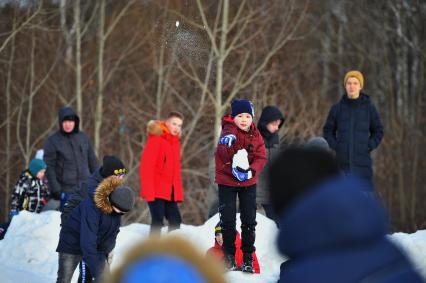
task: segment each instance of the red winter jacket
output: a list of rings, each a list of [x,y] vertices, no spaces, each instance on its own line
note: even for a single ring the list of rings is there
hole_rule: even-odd
[[[240,129],[236,126],[231,116],[223,117],[221,137],[230,134],[236,135],[236,140],[231,147],[219,143],[216,150],[215,159],[216,168],[215,181],[218,184],[236,187],[243,186],[250,186],[256,184],[259,174],[267,162],[266,154],[266,150],[262,136],[253,123],[252,124],[250,130],[247,132]],[[232,174],[232,158],[237,151],[244,148],[247,150],[249,163],[253,174],[252,178],[243,182],[238,181]]]
[[[157,198],[170,201],[183,202],[183,190],[181,174],[180,149],[180,144],[179,137],[171,134],[163,121],[150,121],[147,126],[148,138],[141,157],[140,168],[140,176],[141,188],[140,195],[148,202],[154,201]]]
[[[235,258],[236,263],[238,268],[241,268],[243,261],[243,254],[241,248],[241,241],[239,232],[237,232],[236,236],[235,245],[236,249]],[[222,261],[224,256],[224,254],[222,248],[217,242],[215,239],[215,245],[208,250],[207,254]],[[255,273],[260,273],[260,266],[255,252],[253,252],[252,255],[253,261],[253,265]]]

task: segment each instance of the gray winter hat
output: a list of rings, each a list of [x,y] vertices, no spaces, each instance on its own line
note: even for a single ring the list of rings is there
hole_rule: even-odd
[[[330,146],[329,148],[328,142],[322,137],[318,136],[310,139],[308,141],[305,145],[307,148],[311,148],[320,149],[327,151],[330,151]]]
[[[127,212],[131,210],[134,206],[135,202],[135,194],[133,190],[129,187],[125,186],[120,186],[115,189],[110,195],[109,199],[111,204],[118,209],[123,212]]]

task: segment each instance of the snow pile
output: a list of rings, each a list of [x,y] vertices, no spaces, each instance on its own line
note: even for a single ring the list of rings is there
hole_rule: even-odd
[[[6,235],[4,240],[0,241],[0,271],[3,283],[21,282],[26,283],[47,283],[56,281],[56,277],[58,256],[55,250],[58,242],[60,218],[59,212],[51,211],[35,214],[22,211],[13,221]],[[280,263],[286,259],[279,255],[275,247],[275,240],[278,232],[275,223],[258,213],[257,220],[256,247],[262,273],[253,275],[240,272],[227,272],[226,277],[229,282],[260,282],[265,283],[278,281]],[[413,234],[397,233],[388,237],[404,249],[415,265],[426,279],[426,229]],[[138,242],[147,238],[149,231],[149,226],[145,224],[132,224],[121,228],[118,237],[111,268],[113,269],[119,264],[127,250],[131,249]],[[182,236],[193,243],[203,253],[214,244],[214,228],[219,219],[217,214],[201,226],[182,225],[181,229],[173,232]],[[77,282],[78,272],[73,277],[73,282]],[[239,219],[236,225],[240,226]]]

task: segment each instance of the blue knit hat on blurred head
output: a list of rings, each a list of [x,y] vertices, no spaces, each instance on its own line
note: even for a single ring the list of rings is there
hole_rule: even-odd
[[[234,117],[242,113],[249,113],[254,119],[254,109],[253,105],[251,101],[246,99],[235,99],[237,100],[233,100],[231,104],[231,112],[232,110],[231,116]]]
[[[127,252],[124,256],[121,264],[105,277],[104,283],[137,283],[141,282],[148,283],[225,283],[223,266],[218,262],[212,261],[189,241],[176,235],[174,236],[158,237],[154,236],[136,245]]]
[[[46,164],[43,160],[39,159],[32,159],[30,163],[28,168],[31,174],[31,175],[35,177],[39,172],[39,171],[47,169],[46,168]]]
[[[196,283],[205,283],[207,282],[195,267],[186,261],[174,256],[168,255],[158,255],[136,262],[128,267],[127,271],[120,282],[125,283],[136,283],[140,282],[155,283],[189,283],[187,282]]]

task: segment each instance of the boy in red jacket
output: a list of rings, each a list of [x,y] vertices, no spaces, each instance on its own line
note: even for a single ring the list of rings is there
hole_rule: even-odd
[[[215,245],[208,250],[207,253],[208,255],[218,259],[223,261],[224,257],[224,253],[222,249],[223,242],[222,227],[220,222],[216,225],[215,230]],[[241,240],[240,235],[237,231],[235,242],[236,250],[235,259],[237,266],[238,269],[241,269],[243,258],[243,254],[240,248],[241,246]],[[260,268],[258,260],[255,252],[252,253],[254,273],[260,273]]]
[[[149,121],[147,127],[148,137],[141,157],[140,172],[141,189],[140,194],[148,203],[152,220],[150,234],[160,232],[165,217],[169,224],[169,231],[179,228],[182,221],[180,212],[177,203],[183,202],[183,190],[181,174],[180,145],[179,138],[183,121],[183,114],[173,111],[168,116],[167,121]]]
[[[242,237],[241,249],[243,253],[243,263],[240,269],[244,272],[254,273],[252,253],[256,250],[254,245],[255,239],[256,213],[256,186],[257,178],[266,163],[266,151],[263,139],[253,122],[254,113],[253,104],[248,100],[243,99],[239,100],[234,100],[231,104],[232,112],[231,116],[223,117],[222,130],[215,156],[216,172],[215,177],[215,181],[218,185],[219,193],[220,217],[223,224],[222,228],[223,240],[223,249],[226,268],[229,270],[237,270],[237,265],[235,261],[235,256],[236,248],[235,244],[236,232],[236,200],[238,195],[240,212]]]

